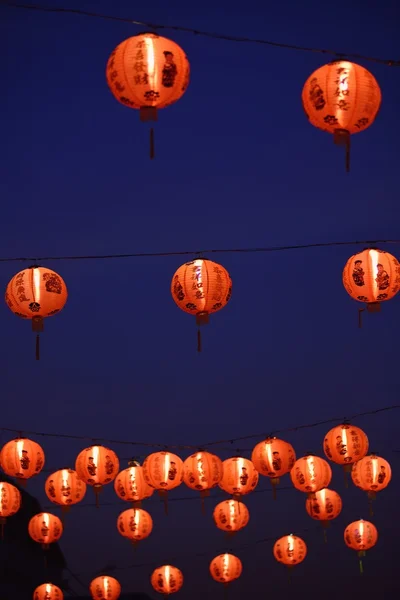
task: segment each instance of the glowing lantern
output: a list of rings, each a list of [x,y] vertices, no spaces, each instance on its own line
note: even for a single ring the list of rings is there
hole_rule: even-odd
[[[28,531],[31,538],[36,542],[41,544],[44,549],[48,548],[50,544],[56,542],[60,539],[63,532],[63,528],[61,520],[56,516],[50,513],[44,512],[36,515],[31,518],[28,525]]]
[[[182,587],[183,583],[183,574],[177,567],[170,565],[165,565],[155,569],[152,574],[150,579],[153,589],[157,592],[166,596],[179,591]]]
[[[45,492],[50,501],[61,506],[64,512],[68,510],[71,505],[76,504],[82,500],[86,493],[86,485],[78,476],[77,472],[69,468],[65,468],[55,472],[48,477],[45,484]]]
[[[138,508],[124,510],[119,516],[117,522],[117,527],[120,534],[130,540],[135,544],[140,541],[146,538],[151,534],[153,527],[153,522],[149,513],[142,509]]]
[[[391,480],[391,468],[389,462],[375,454],[370,454],[354,464],[352,470],[351,475],[353,483],[359,488],[367,492],[370,499],[371,500],[375,499],[376,493],[386,488]]]
[[[33,600],[63,600],[64,596],[60,588],[52,583],[44,583],[36,588],[33,595]]]
[[[18,512],[21,506],[21,495],[18,489],[14,486],[6,482],[0,482],[0,525],[2,537],[3,537],[4,526],[8,517],[12,516]]]
[[[279,478],[291,470],[296,460],[295,452],[291,444],[275,437],[271,437],[259,443],[253,448],[251,459],[257,471],[262,475],[269,477],[273,486],[274,498],[276,497],[276,487],[279,483]]]
[[[251,461],[242,457],[233,457],[223,461],[223,476],[219,484],[220,487],[226,492],[230,494],[235,498],[245,495],[253,491],[256,487],[259,479],[259,475]]]
[[[234,499],[230,499],[220,503],[214,508],[213,517],[215,523],[218,528],[231,534],[233,534],[242,529],[248,524],[250,516],[246,505]]]
[[[125,40],[117,46],[110,56],[107,65],[106,74],[108,86],[116,99],[127,107],[140,109],[140,121],[157,121],[157,111],[174,103],[182,97],[188,86],[190,75],[190,66],[186,54],[175,42],[152,33],[142,33]],[[150,131],[150,157],[154,158],[154,144],[153,129]]]
[[[45,461],[45,457],[44,452],[40,445],[34,441],[24,438],[17,438],[6,443],[3,447],[0,453],[0,463],[3,470],[7,475],[24,480],[28,479],[40,473],[43,468]]]
[[[334,135],[334,143],[346,146],[346,170],[350,171],[350,135],[364,130],[374,122],[381,104],[381,91],[375,78],[367,69],[349,61],[339,60],[325,65],[317,69],[307,80],[302,91],[302,101],[304,110],[310,122],[316,127]]]
[[[276,541],[273,547],[273,554],[276,560],[289,568],[291,568],[304,560],[307,554],[307,546],[303,539],[291,534],[282,537]]]
[[[364,431],[357,427],[349,424],[342,424],[333,428],[326,434],[323,447],[326,457],[334,463],[344,466],[346,470],[351,471],[351,465],[365,456],[368,450],[369,445],[368,438]]]
[[[81,451],[76,460],[75,468],[79,478],[87,484],[93,487],[96,497],[96,502],[98,507],[98,495],[103,486],[113,481],[118,473],[119,467],[119,461],[117,456],[114,451],[103,446],[94,445]]]
[[[315,493],[312,497],[308,497],[306,501],[306,510],[311,518],[321,521],[324,528],[324,538],[326,542],[326,527],[328,527],[330,521],[338,517],[342,509],[342,501],[340,495],[335,491],[325,488]]]
[[[230,299],[232,290],[232,282],[228,273],[225,268],[218,264],[206,259],[197,259],[183,265],[175,272],[171,284],[171,293],[174,300],[178,307],[185,312],[196,316],[196,322],[199,327],[208,323],[210,314],[219,311],[227,304]],[[199,328],[198,333],[198,351],[201,351],[201,335]]]
[[[392,299],[398,292],[400,288],[400,264],[394,256],[387,252],[373,248],[368,248],[350,257],[347,262],[344,268],[342,278],[344,287],[350,296],[357,301],[365,303],[369,312],[379,312],[381,304],[381,302]],[[361,326],[361,313],[362,309],[360,309],[360,315],[359,326]]]
[[[215,581],[222,583],[226,586],[241,576],[242,572],[242,564],[240,559],[236,556],[231,554],[226,553],[215,557],[210,564],[210,574]]]
[[[105,575],[97,577],[91,581],[89,589],[93,600],[116,600],[120,597],[121,591],[121,586],[117,579]]]
[[[140,507],[141,501],[152,496],[154,489],[148,485],[144,478],[143,469],[137,461],[130,461],[128,468],[121,471],[117,476],[114,483],[115,492],[122,500],[133,503],[135,507]]]
[[[363,570],[362,558],[366,555],[366,551],[376,545],[378,538],[378,532],[375,526],[370,522],[369,522],[362,519],[349,524],[344,531],[344,541],[348,547],[358,552],[360,571],[362,574]]]
[[[10,281],[6,289],[5,299],[7,304],[11,311],[19,317],[32,320],[32,329],[36,334],[36,358],[38,361],[40,357],[39,340],[39,334],[44,330],[44,324],[43,319],[56,314],[61,311],[67,300],[67,289],[65,283],[59,274],[47,268],[38,266],[33,266],[16,274]]]
[[[165,511],[167,515],[167,492],[181,485],[183,478],[183,461],[176,455],[166,451],[161,451],[148,455],[143,464],[143,473],[146,483],[158,491],[160,495],[164,500]]]
[[[215,455],[204,451],[200,451],[193,454],[186,459],[183,464],[183,482],[191,489],[200,491],[203,508],[204,506],[204,497],[209,495],[209,490],[217,486],[221,480],[223,472],[223,468],[221,459]]]
[[[296,461],[290,473],[290,476],[294,487],[300,491],[312,494],[321,490],[329,485],[332,477],[332,471],[327,461],[317,456],[309,454]]]

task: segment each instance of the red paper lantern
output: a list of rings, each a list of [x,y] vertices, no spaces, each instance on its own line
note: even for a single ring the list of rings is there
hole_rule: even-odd
[[[66,511],[71,505],[76,504],[82,500],[86,493],[86,485],[78,476],[77,472],[71,469],[65,468],[67,469],[61,469],[50,475],[47,479],[45,485],[45,492],[50,501],[61,506]]]
[[[18,512],[21,506],[21,495],[19,491],[16,487],[11,484],[7,482],[0,482],[0,526],[3,534],[3,529],[5,524],[8,517],[12,516]]]
[[[41,544],[44,549],[47,549],[51,543],[57,542],[61,537],[63,530],[62,522],[57,516],[47,512],[43,512],[36,515],[31,518],[28,525],[28,531],[31,538],[36,542]]]
[[[94,445],[81,451],[78,455],[75,464],[75,468],[79,478],[87,484],[93,487],[96,497],[96,502],[98,505],[98,495],[103,486],[113,481],[118,473],[119,467],[119,461],[115,452],[110,449],[103,446]]]
[[[290,476],[294,487],[300,491],[310,494],[317,492],[328,486],[332,477],[332,471],[326,460],[314,455],[309,454],[296,461],[290,473]]]
[[[33,600],[63,600],[64,596],[60,588],[52,583],[45,583],[38,586],[35,590],[33,594]]]
[[[351,476],[354,484],[359,488],[367,492],[371,499],[375,498],[376,493],[386,488],[390,482],[392,474],[390,464],[384,459],[375,454],[371,454],[366,456],[354,464],[352,469]]]
[[[275,488],[279,483],[279,478],[291,470],[296,460],[295,452],[291,444],[275,437],[271,437],[257,444],[252,451],[252,461],[257,471],[261,474],[270,478],[274,493],[275,498]]]
[[[370,522],[360,519],[349,524],[344,531],[344,540],[347,546],[358,552],[360,572],[363,572],[362,558],[366,555],[366,551],[370,549],[376,545],[378,538],[378,532],[375,526]]]
[[[233,534],[247,526],[250,518],[249,512],[246,505],[234,499],[230,499],[220,503],[214,508],[213,517],[215,523],[218,528],[231,534]]]
[[[276,560],[288,567],[294,566],[300,563],[305,559],[307,552],[307,547],[305,542],[299,537],[291,534],[282,537],[275,542],[273,549],[273,553]]]
[[[241,560],[233,554],[226,553],[217,556],[210,562],[210,574],[214,580],[225,585],[229,584],[240,577],[243,569]]]
[[[121,591],[121,586],[117,579],[106,575],[102,575],[92,580],[89,587],[91,595],[93,600],[116,600],[120,597]]]
[[[149,513],[141,508],[134,508],[123,511],[119,516],[117,522],[117,527],[119,532],[122,536],[127,538],[135,544],[146,538],[151,534],[153,527],[153,522]]]
[[[152,496],[154,490],[145,480],[142,466],[136,461],[130,461],[128,468],[121,471],[117,476],[114,483],[115,492],[122,500],[133,503],[136,507],[140,507],[141,501]]]
[[[346,424],[342,424],[333,428],[326,434],[323,447],[326,457],[333,462],[345,466],[349,465],[347,470],[351,470],[351,465],[365,456],[368,450],[369,443],[368,438],[364,431],[354,425]]]
[[[239,497],[247,494],[253,491],[256,487],[259,479],[259,476],[251,460],[241,457],[233,457],[223,461],[223,476],[219,484],[222,489],[235,497]]]
[[[163,565],[163,566],[156,568],[153,572],[150,579],[153,589],[157,592],[167,597],[171,594],[178,592],[182,588],[183,582],[183,574],[177,567],[170,565]]]
[[[45,463],[45,457],[44,452],[40,445],[34,441],[26,438],[17,438],[6,443],[3,447],[0,453],[0,464],[4,472],[9,476],[24,480],[28,479],[40,473]]]

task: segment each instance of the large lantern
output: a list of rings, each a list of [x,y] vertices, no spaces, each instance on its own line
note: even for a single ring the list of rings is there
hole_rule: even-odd
[[[400,263],[394,256],[387,252],[373,248],[368,248],[350,257],[347,262],[344,268],[342,278],[343,284],[348,294],[355,300],[366,304],[368,312],[379,312],[382,302],[392,299],[398,292],[400,288]],[[359,326],[361,327],[361,310],[360,308]]]
[[[243,570],[241,561],[236,555],[225,553],[215,557],[211,562],[209,567],[212,578],[217,582],[222,583],[226,586],[241,576]]]
[[[196,322],[199,327],[208,323],[210,314],[219,311],[227,304],[230,299],[232,291],[232,281],[226,269],[217,263],[204,259],[199,258],[183,265],[176,271],[172,279],[171,286],[171,292],[173,299],[179,308],[185,312],[196,316]],[[198,329],[198,351],[201,352],[201,338],[200,329]]]
[[[45,461],[45,456],[42,447],[35,441],[25,438],[17,438],[6,443],[1,450],[0,455],[0,464],[4,472],[11,477],[15,477],[21,480],[26,480],[40,473],[43,468]]]
[[[51,583],[45,583],[38,586],[35,590],[33,594],[33,600],[63,600],[64,596],[63,593],[59,587]]]
[[[183,461],[176,455],[166,451],[159,451],[151,454],[147,456],[143,464],[143,472],[146,483],[158,491],[160,495],[164,500],[165,511],[167,514],[167,492],[181,485],[183,478]]]
[[[306,456],[299,459],[295,463],[290,473],[290,476],[294,487],[300,491],[310,494],[317,492],[328,486],[332,477],[332,471],[327,461],[317,456],[308,453]]]
[[[350,171],[350,135],[364,130],[373,123],[381,105],[381,91],[375,78],[367,69],[349,61],[339,60],[320,67],[308,78],[303,88],[302,95],[303,108],[310,122],[316,127],[333,135],[335,143],[346,147],[346,170]]]
[[[175,42],[153,33],[142,33],[125,40],[119,44],[111,54],[107,64],[106,72],[107,82],[112,93],[117,100],[128,107],[140,110],[140,121],[157,121],[157,111],[174,103],[182,97],[188,86],[190,75],[190,66],[186,54]],[[150,133],[150,157],[154,158],[154,147],[153,128]]]
[[[121,591],[121,586],[117,579],[106,575],[102,575],[97,577],[91,581],[89,589],[93,600],[116,600],[120,597]]]
[[[366,551],[375,546],[378,539],[378,532],[375,526],[370,522],[369,522],[362,519],[349,524],[344,531],[344,540],[347,546],[358,552],[360,572],[363,572],[362,558],[366,555]]]
[[[103,446],[94,445],[81,451],[76,460],[75,468],[79,478],[87,484],[93,487],[96,497],[96,503],[98,507],[98,495],[103,486],[113,481],[118,473],[119,467],[119,461],[115,452],[110,449]]]
[[[323,446],[324,452],[327,458],[336,464],[344,466],[346,471],[351,471],[352,464],[365,456],[368,450],[369,444],[368,438],[364,431],[353,425],[345,423],[334,427],[325,435]]]
[[[308,514],[312,519],[321,521],[324,528],[324,538],[326,542],[326,528],[329,524],[330,521],[338,517],[342,509],[342,501],[340,495],[335,491],[324,488],[306,499],[306,510]]]
[[[215,523],[218,528],[230,534],[234,534],[245,527],[248,523],[250,518],[249,511],[246,505],[234,499],[229,499],[218,504],[215,508],[213,514],[213,518]]]
[[[145,480],[142,466],[136,461],[133,460],[129,462],[129,467],[121,471],[117,476],[114,482],[114,489],[119,498],[128,502],[132,502],[134,506],[140,508],[141,504],[141,501],[152,496],[154,490]]]
[[[31,538],[36,542],[41,544],[44,549],[47,549],[51,543],[57,542],[60,538],[63,532],[63,528],[61,520],[57,516],[47,512],[43,512],[36,515],[31,518],[28,525],[28,531]]]
[[[170,565],[163,565],[163,566],[156,568],[153,572],[150,579],[153,589],[157,592],[164,595],[166,597],[180,590],[183,584],[183,574],[177,567]]]
[[[386,488],[390,482],[392,473],[390,464],[383,458],[374,454],[370,454],[354,464],[351,473],[351,477],[354,484],[359,488],[368,493],[368,496],[371,501],[375,499],[376,493]],[[370,505],[371,515],[372,513],[372,505]]]
[[[62,507],[62,511],[66,512],[70,506],[76,504],[82,500],[86,493],[86,485],[78,476],[77,472],[68,468],[64,468],[52,473],[47,479],[45,485],[45,492],[50,501]]]
[[[191,489],[199,491],[202,499],[202,505],[204,510],[204,497],[209,495],[210,489],[216,487],[221,480],[223,473],[223,467],[221,459],[217,456],[211,453],[202,451],[193,454],[186,459],[183,464],[183,482]]]
[[[124,511],[120,514],[117,520],[117,527],[119,532],[122,536],[127,538],[134,544],[135,544],[146,538],[151,534],[153,527],[153,522],[149,513],[141,508],[133,508]]]
[[[223,462],[223,476],[219,484],[220,487],[226,492],[233,495],[236,499],[253,491],[258,484],[259,476],[251,460],[241,457],[235,457],[224,460]]]
[[[291,470],[296,460],[295,452],[291,444],[275,437],[271,437],[257,444],[253,449],[251,459],[257,471],[262,475],[269,477],[273,487],[274,499],[276,496],[276,487],[279,483],[279,478]]]
[[[8,306],[13,313],[22,318],[32,320],[32,329],[36,334],[36,358],[38,361],[40,357],[39,340],[39,334],[44,330],[44,325],[43,318],[52,316],[60,312],[66,303],[68,294],[65,282],[59,274],[47,268],[38,266],[34,266],[19,272],[11,279],[6,288],[5,299]]]
[[[8,517],[12,516],[18,512],[21,506],[21,496],[20,492],[16,487],[9,483],[5,482],[0,482],[0,524],[1,532],[3,535],[4,526]]]
[[[307,546],[303,539],[290,533],[278,539],[273,546],[273,554],[276,560],[290,569],[304,560],[307,554]]]

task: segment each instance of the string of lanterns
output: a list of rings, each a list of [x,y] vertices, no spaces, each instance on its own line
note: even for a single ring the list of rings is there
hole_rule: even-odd
[[[305,509],[311,518],[321,522],[324,527],[341,513],[343,503],[339,493],[328,488],[332,477],[330,462],[341,466],[350,474],[353,484],[367,493],[370,501],[391,482],[392,474],[389,462],[369,450],[369,439],[361,428],[346,422],[331,428],[324,437],[322,446],[326,459],[312,454],[297,458],[293,447],[288,441],[272,437],[257,443],[253,448],[251,461],[239,455],[223,460],[211,452],[200,450],[183,460],[176,454],[166,451],[153,452],[145,458],[142,466],[136,461],[131,461],[128,467],[120,471],[119,459],[114,451],[102,445],[94,445],[81,451],[76,458],[75,469],[61,469],[48,476],[44,487],[46,495],[52,503],[62,507],[63,512],[84,499],[88,486],[93,488],[97,498],[103,486],[114,482],[115,495],[132,505],[117,517],[117,528],[121,536],[138,545],[153,532],[153,520],[150,514],[142,508],[142,503],[156,491],[166,500],[167,493],[183,483],[191,489],[199,492],[202,500],[217,485],[232,497],[216,505],[213,512],[213,519],[217,528],[232,535],[246,527],[250,518],[250,513],[242,498],[256,489],[260,475],[268,478],[275,489],[281,477],[288,474],[294,487],[306,496]],[[36,441],[19,437],[5,443],[0,452],[0,466],[6,474],[23,482],[40,474],[45,463],[45,451]],[[42,512],[33,516],[29,522],[28,531],[31,538],[45,549],[51,544],[60,540],[63,530],[62,520],[52,513]],[[362,573],[362,556],[377,543],[378,533],[372,522],[361,520],[350,523],[344,530],[344,543],[358,553]],[[307,543],[297,535],[289,534],[278,539],[273,546],[273,554],[276,560],[290,568],[302,562],[307,556]],[[183,573],[174,565],[163,565],[153,571],[150,580],[154,589],[166,596],[178,591],[183,586]],[[221,554],[210,562],[210,574],[216,581],[228,585],[242,574],[242,563],[238,557],[230,554]],[[3,528],[7,519],[18,512],[22,503],[20,491],[10,483],[0,481],[0,522]],[[102,575],[91,581],[90,590],[93,598],[118,599],[122,587],[114,577]],[[62,591],[51,583],[44,583],[35,590],[33,599],[59,600],[63,598]]]

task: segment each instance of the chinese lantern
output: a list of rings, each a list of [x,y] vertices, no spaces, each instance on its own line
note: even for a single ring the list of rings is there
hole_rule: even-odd
[[[177,487],[182,483],[183,477],[183,461],[176,455],[166,451],[161,451],[148,455],[143,464],[143,473],[146,483],[158,491],[160,495],[164,500],[165,511],[167,515],[167,492],[172,489]]]
[[[222,583],[226,586],[241,576],[242,572],[242,564],[240,559],[236,556],[231,554],[226,553],[217,556],[210,562],[210,574],[215,581]]]
[[[218,264],[207,259],[197,259],[183,265],[175,272],[171,284],[171,292],[173,299],[179,308],[185,312],[196,316],[196,323],[199,327],[208,323],[210,314],[219,311],[227,304],[230,299],[232,291],[232,282],[228,273],[225,268]],[[201,338],[200,329],[198,329],[198,351],[201,352]]]
[[[332,471],[327,461],[317,456],[308,453],[306,456],[301,458],[296,461],[290,473],[290,476],[294,487],[300,491],[312,494],[325,488],[329,485],[332,477]]]
[[[52,583],[45,583],[38,586],[35,590],[33,596],[33,600],[63,600],[64,596],[60,588]]]
[[[330,521],[338,517],[342,509],[342,501],[340,496],[336,491],[325,488],[312,495],[314,496],[306,498],[306,511],[311,518],[321,521],[324,528],[324,538],[326,542],[326,533],[325,529],[328,525]]]
[[[102,575],[97,577],[91,581],[89,588],[93,600],[116,600],[120,597],[121,591],[121,586],[117,579],[106,575]]]
[[[69,468],[65,468],[55,472],[48,477],[45,484],[45,492],[50,501],[61,506],[64,512],[68,510],[71,505],[76,504],[82,500],[86,493],[86,485],[78,476],[77,472]]]
[[[295,452],[291,444],[275,437],[271,437],[259,443],[253,448],[251,459],[257,471],[262,475],[269,477],[273,487],[274,499],[276,496],[276,487],[279,483],[279,478],[291,470],[296,460]]]
[[[18,512],[21,506],[21,495],[18,489],[14,486],[6,482],[0,482],[0,519],[1,537],[3,537],[4,530],[4,526],[8,517],[12,516]]]
[[[303,539],[294,535],[290,534],[282,537],[276,541],[273,547],[273,554],[276,560],[290,569],[304,560],[307,554],[307,546]]]
[[[391,468],[389,462],[375,454],[370,454],[354,464],[351,473],[353,483],[359,488],[367,492],[370,501],[374,500],[376,496],[376,493],[386,488],[391,480]],[[371,517],[373,515],[372,504],[370,504]]]
[[[334,463],[344,466],[347,471],[351,471],[351,465],[365,456],[368,450],[369,444],[368,438],[364,431],[354,425],[346,424],[342,424],[333,428],[326,434],[323,447],[326,457]]]
[[[8,306],[13,313],[22,318],[31,319],[32,323],[32,329],[36,334],[36,360],[40,359],[39,338],[39,334],[44,330],[44,324],[43,319],[56,314],[61,311],[65,304],[68,296],[66,284],[60,275],[53,271],[47,268],[35,265],[18,273],[11,279],[6,288],[5,299]]]
[[[103,486],[113,481],[118,473],[119,467],[119,461],[117,456],[114,451],[103,446],[94,445],[81,451],[77,457],[75,467],[78,477],[87,484],[93,487],[96,495],[96,503],[98,507],[98,495]]]
[[[259,479],[259,475],[251,461],[245,458],[239,457],[233,457],[223,461],[223,476],[219,484],[220,487],[226,492],[233,495],[235,497],[239,497],[247,494],[253,491],[257,485]]]
[[[177,567],[169,565],[165,565],[155,569],[152,574],[150,579],[153,589],[157,592],[166,596],[179,591],[183,584],[183,574]]]
[[[106,75],[108,85],[115,98],[127,107],[140,110],[140,118],[141,122],[156,121],[158,109],[164,108],[176,102],[182,97],[188,86],[190,77],[190,66],[186,54],[176,43],[168,39],[152,33],[142,33],[125,40],[119,44],[111,54],[107,64]],[[150,158],[154,158],[154,136],[152,128],[150,134]]]
[[[344,268],[342,277],[343,285],[347,292],[354,300],[365,303],[366,307],[369,312],[380,312],[381,302],[392,299],[398,292],[400,288],[400,265],[397,259],[389,253],[375,248],[368,248],[350,257],[347,262]],[[359,325],[361,328],[361,311],[364,309],[360,309],[359,316]]]
[[[335,144],[346,146],[346,170],[350,171],[350,135],[364,130],[374,122],[381,104],[381,91],[375,78],[367,69],[349,61],[340,60],[334,61],[319,68],[310,76],[303,87],[302,96],[303,108],[310,122],[316,127],[333,135]]]
[[[146,538],[151,534],[153,527],[153,522],[149,513],[143,509],[137,508],[133,508],[123,511],[119,516],[117,522],[117,527],[120,534],[130,540],[135,544],[140,541]]]
[[[154,488],[150,487],[145,480],[142,468],[138,462],[133,460],[129,462],[129,467],[121,471],[117,476],[114,482],[114,489],[119,498],[125,501],[133,503],[135,507],[140,507],[142,500],[151,497],[154,491]]]
[[[215,508],[213,514],[213,518],[215,523],[218,528],[231,534],[233,534],[242,529],[248,524],[250,516],[246,505],[234,499],[229,499],[218,504]]]
[[[36,515],[31,518],[28,525],[28,531],[31,538],[36,542],[42,544],[43,549],[47,549],[51,543],[57,542],[60,538],[63,532],[63,528],[61,520],[56,516],[50,513],[44,512]]]
[[[369,522],[362,519],[349,524],[344,531],[344,541],[348,547],[358,552],[360,572],[363,573],[363,569],[362,558],[366,555],[366,551],[376,545],[378,538],[378,532],[375,526],[370,522]]]
[[[200,491],[202,502],[204,508],[204,497],[209,495],[209,490],[217,486],[221,480],[223,472],[223,468],[221,459],[212,453],[202,451],[193,454],[186,459],[183,464],[183,482],[191,489]]]
[[[0,463],[3,470],[7,475],[23,480],[28,479],[40,473],[43,468],[45,461],[45,457],[44,452],[40,445],[34,441],[26,438],[17,438],[6,443],[3,447],[0,453]]]

